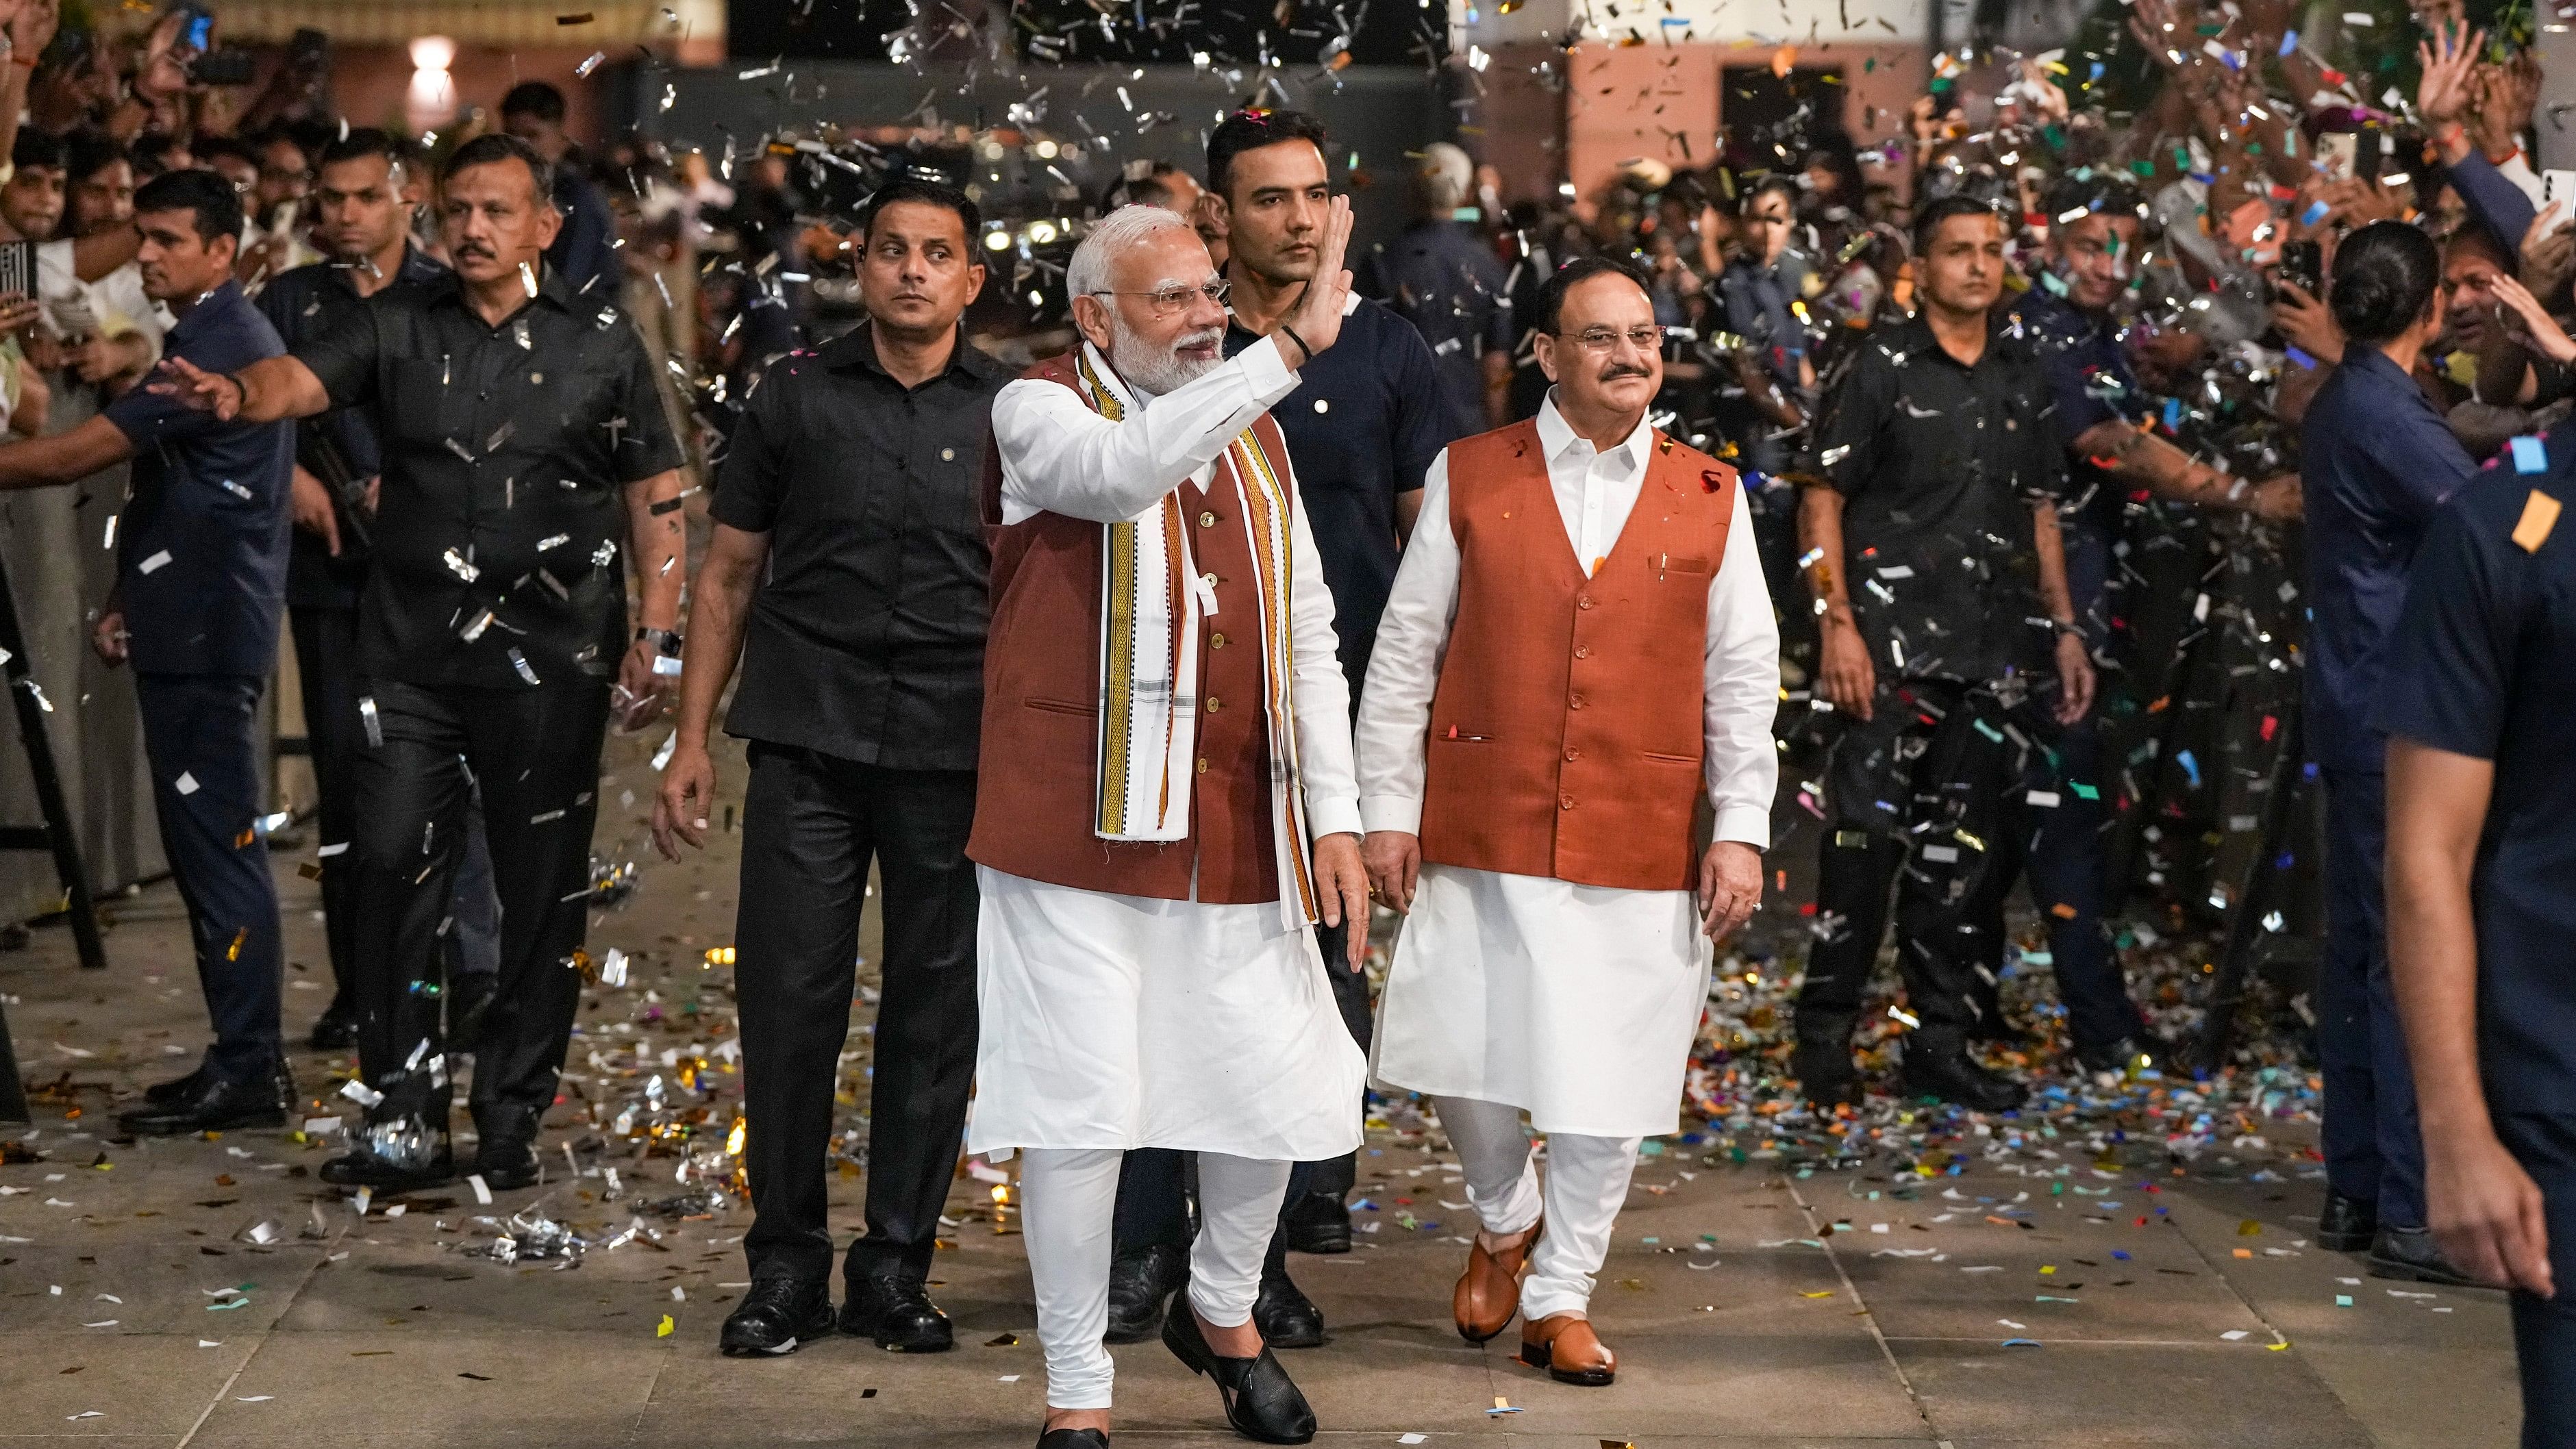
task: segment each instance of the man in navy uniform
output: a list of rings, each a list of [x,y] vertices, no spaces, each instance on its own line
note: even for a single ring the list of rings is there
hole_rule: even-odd
[[[217,1039],[195,1072],[148,1090],[146,1104],[119,1117],[126,1132],[159,1136],[284,1124],[293,1095],[280,1040],[281,939],[274,883],[255,822],[264,810],[255,713],[275,654],[287,561],[292,429],[281,423],[224,422],[138,387],[66,433],[0,447],[0,488],[69,484],[122,460],[133,459],[131,494],[117,519],[118,581],[95,626],[93,645],[110,664],[132,663],[162,845],[188,913],[196,963]],[[177,171],[152,180],[134,196],[142,288],[179,319],[164,341],[167,353],[210,371],[227,371],[283,352],[281,341],[231,279],[243,218],[234,189],[210,171]]]
[[[2489,465],[2440,508],[2417,552],[2377,695],[2376,724],[2386,732],[2387,947],[2419,1103],[2429,1225],[2442,1257],[2474,1281],[2510,1286],[2527,1449],[2576,1443],[2576,1310],[2554,1290],[2562,1269],[2576,1283],[2576,975],[2568,943],[2576,937],[2576,897],[2567,890],[2576,851],[2576,752],[2569,749],[2568,721],[2576,716],[2576,522],[2560,521],[2565,500],[2576,499],[2576,437],[2560,427],[2546,439],[2514,438],[2507,466]]]

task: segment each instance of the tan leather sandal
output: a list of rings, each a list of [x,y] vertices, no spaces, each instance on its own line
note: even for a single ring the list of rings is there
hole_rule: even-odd
[[[1460,1334],[1470,1344],[1481,1344],[1499,1335],[1518,1313],[1519,1279],[1544,1226],[1543,1218],[1498,1251],[1490,1252],[1483,1246],[1481,1233],[1472,1244],[1467,1264],[1453,1292],[1453,1318]]]
[[[1586,1317],[1562,1312],[1524,1325],[1520,1359],[1526,1365],[1547,1370],[1555,1381],[1578,1386],[1608,1386],[1615,1378],[1615,1355],[1598,1338]]]

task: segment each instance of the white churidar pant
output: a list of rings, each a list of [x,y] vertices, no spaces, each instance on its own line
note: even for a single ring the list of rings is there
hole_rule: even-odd
[[[1499,1102],[1437,1095],[1431,1099],[1462,1163],[1469,1199],[1485,1231],[1503,1236],[1524,1231],[1544,1213],[1546,1224],[1521,1287],[1521,1314],[1529,1324],[1561,1312],[1585,1316],[1598,1273],[1605,1261],[1615,1220],[1624,1204],[1642,1137],[1609,1138],[1565,1132],[1547,1133],[1547,1167],[1543,1185],[1518,1108]]]
[[[1115,1365],[1105,1346],[1114,1207],[1123,1152],[1117,1150],[1030,1148],[1022,1171],[1023,1229],[1036,1297],[1039,1336],[1048,1373],[1047,1404],[1054,1409],[1107,1409],[1111,1404]],[[1187,1298],[1209,1325],[1231,1328],[1249,1321],[1258,1291],[1261,1269],[1287,1186],[1292,1164],[1201,1152],[1198,1158],[1202,1224],[1192,1249]]]

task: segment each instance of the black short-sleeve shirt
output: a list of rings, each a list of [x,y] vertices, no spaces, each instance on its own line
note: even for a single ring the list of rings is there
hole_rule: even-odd
[[[138,385],[109,404],[102,413],[134,448],[130,499],[117,517],[118,596],[126,617],[131,662],[142,673],[265,675],[274,667],[288,556],[293,430],[289,423],[226,422]],[[230,280],[188,309],[165,339],[165,352],[209,372],[229,372],[284,351],[276,332]]]
[[[319,261],[278,275],[263,288],[254,303],[290,349],[324,335],[373,300],[359,295],[346,265]],[[354,527],[343,510],[340,527],[341,553],[333,555],[319,535],[293,529],[286,601],[292,607],[357,608],[368,569],[368,551],[361,538],[365,526]],[[381,474],[380,450],[371,418],[363,408],[337,408],[296,423],[296,462],[327,484],[339,473],[358,481]],[[396,275],[374,295],[435,284],[448,274],[446,266],[406,243]]]
[[[2066,468],[2047,377],[2028,346],[2004,333],[1990,337],[1975,366],[1964,366],[1942,349],[1920,316],[1868,340],[1850,354],[1829,391],[1815,432],[1813,468],[1845,498],[1842,523],[1847,587],[1863,637],[1882,673],[1989,681],[2046,667],[2053,655],[2053,629],[2038,594],[2032,507],[2059,498]]]
[[[370,407],[384,455],[374,562],[362,604],[359,663],[364,674],[420,684],[512,688],[598,683],[613,677],[627,645],[626,577],[629,519],[625,486],[679,466],[683,458],[654,385],[655,360],[629,316],[611,303],[578,296],[549,270],[534,297],[495,327],[473,312],[456,278],[382,297],[336,329],[293,350],[321,381],[334,407]]]
[[[972,769],[977,763],[989,597],[989,551],[977,503],[993,398],[1013,379],[1007,368],[959,339],[947,370],[910,390],[884,371],[876,356],[871,327],[864,325],[819,349],[789,353],[772,364],[747,402],[718,477],[711,515],[721,525],[769,536],[768,560],[745,626],[741,674],[725,725],[730,733],[890,769]]]
[[[2576,1113],[2576,744],[2576,517],[2557,518],[2535,539],[2538,519],[2555,505],[2576,506],[2576,434],[2564,425],[2547,436],[2547,468],[2532,476],[2490,463],[2440,508],[2416,553],[2376,696],[2375,728],[2440,750],[2494,762],[2493,788],[2471,882],[2479,968],[2478,1009],[2481,1071],[2498,1110],[2557,1115]]]
[[[1430,347],[1412,325],[1380,302],[1360,301],[1346,314],[1335,345],[1298,368],[1299,386],[1269,411],[1286,441],[1296,482],[1334,602],[1339,659],[1350,687],[1354,712],[1401,553],[1394,510],[1397,495],[1423,489],[1429,465],[1465,426],[1446,402]],[[1239,325],[1229,325],[1223,351],[1231,357],[1259,339]]]

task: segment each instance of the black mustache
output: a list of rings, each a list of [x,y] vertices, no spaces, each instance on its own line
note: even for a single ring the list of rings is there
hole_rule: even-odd
[[[1628,377],[1649,378],[1653,375],[1649,370],[1632,367],[1620,367],[1604,372],[1600,377],[1600,381],[1606,382]]]
[[[488,258],[495,256],[494,252],[488,248],[472,244],[459,245],[455,252],[457,256],[474,256]]]

